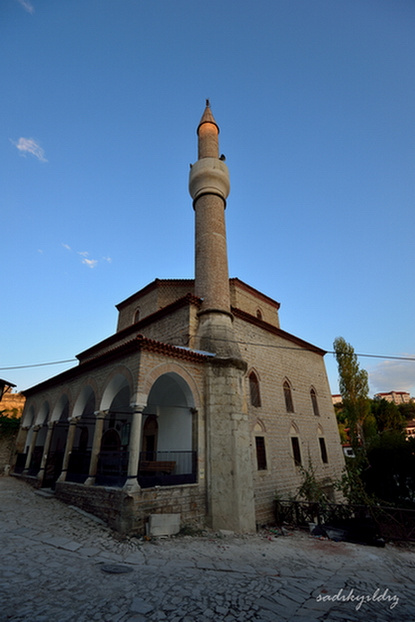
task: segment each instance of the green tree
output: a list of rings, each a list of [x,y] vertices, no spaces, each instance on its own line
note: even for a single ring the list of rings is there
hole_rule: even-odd
[[[402,415],[397,405],[384,399],[379,400],[371,400],[371,411],[376,421],[377,429],[379,433],[386,431],[395,431],[402,432],[405,424],[405,419]]]
[[[17,434],[20,424],[20,419],[14,416],[8,416],[5,411],[0,411],[0,437],[5,437]]]
[[[366,370],[360,369],[357,357],[352,346],[342,337],[335,338],[333,345],[338,366],[339,378],[339,387],[342,400],[344,413],[348,423],[350,431],[351,444],[356,453],[361,446],[365,447],[364,425],[366,420],[367,424],[370,411],[368,376]]]
[[[370,465],[361,475],[368,493],[376,495],[379,499],[400,507],[415,507],[415,439],[406,440],[404,434],[398,430],[389,429],[382,432],[372,441],[367,453],[368,460]]]
[[[409,403],[400,404],[396,407],[400,410],[399,411],[404,418],[405,420],[410,421],[415,419],[415,402],[411,402]]]

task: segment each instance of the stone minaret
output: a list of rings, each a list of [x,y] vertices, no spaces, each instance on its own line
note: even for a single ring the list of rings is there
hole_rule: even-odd
[[[231,313],[225,219],[226,200],[230,189],[229,173],[223,156],[219,157],[218,134],[219,130],[210,108],[209,100],[207,100],[205,110],[197,129],[198,139],[198,160],[190,169],[189,188],[195,212],[195,295],[203,300],[199,317],[199,327],[195,346],[226,358],[233,357],[240,358],[239,349],[235,341],[232,324],[233,320]]]
[[[224,209],[230,186],[228,169],[218,151],[218,137],[219,131],[208,102],[198,128],[198,160],[191,168],[189,186],[195,212],[195,294],[203,300],[199,314],[199,322],[196,335],[196,348],[214,353],[206,367],[204,408],[205,412],[207,454],[209,458],[206,466],[208,503],[210,523],[214,529],[231,529],[237,531],[255,531],[255,515],[252,470],[252,456],[251,437],[244,393],[246,364],[242,359],[235,336],[231,311]]]

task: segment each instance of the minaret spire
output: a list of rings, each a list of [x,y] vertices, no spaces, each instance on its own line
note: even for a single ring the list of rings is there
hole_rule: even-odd
[[[230,190],[229,172],[225,163],[219,156],[219,129],[207,100],[205,109],[197,129],[198,141],[198,160],[191,168],[189,182],[189,190],[192,197],[195,214],[195,295],[203,299],[199,320],[199,347],[226,356],[234,356],[240,354],[230,342],[234,342],[230,301],[225,215],[226,200]]]

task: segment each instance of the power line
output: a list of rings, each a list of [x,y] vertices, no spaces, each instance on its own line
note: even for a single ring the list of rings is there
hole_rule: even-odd
[[[234,342],[224,339],[216,339],[219,341],[225,341],[229,343],[235,343],[241,345],[247,345],[255,347],[262,347],[287,350],[308,351],[313,351],[306,348],[291,346],[285,346],[252,342],[234,341]],[[0,371],[24,369],[70,363],[77,362],[77,359],[68,359],[66,360],[21,365],[4,367],[0,367]],[[363,353],[352,353],[358,357],[372,358],[386,360],[400,360],[404,361],[415,362],[415,356],[384,355]],[[326,350],[326,353],[336,355],[335,351]]]
[[[1,366],[0,371],[11,370],[20,369],[24,369],[38,367],[54,365],[61,364],[76,362],[78,360],[76,359],[69,359],[67,360],[57,361],[32,364],[20,365],[16,366],[2,367]]]

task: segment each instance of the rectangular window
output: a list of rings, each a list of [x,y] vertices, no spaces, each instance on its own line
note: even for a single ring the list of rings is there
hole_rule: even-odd
[[[323,463],[328,463],[328,458],[326,446],[324,438],[320,437],[319,440],[320,447],[321,457]]]
[[[257,466],[258,470],[267,470],[266,454],[265,445],[265,441],[264,437],[256,436],[255,438],[256,448]]]
[[[291,437],[291,441],[294,460],[296,466],[301,466],[301,457],[299,441],[298,437]]]

